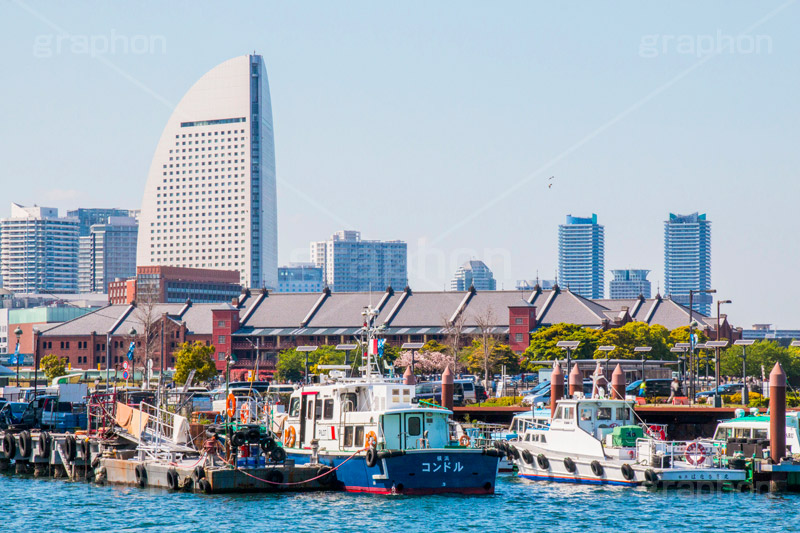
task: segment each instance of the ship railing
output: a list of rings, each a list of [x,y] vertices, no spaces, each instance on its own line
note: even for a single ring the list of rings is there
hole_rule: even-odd
[[[166,459],[172,461],[178,456],[196,453],[194,449],[187,445],[188,439],[188,422],[186,418],[153,405],[142,402],[139,408],[147,417],[140,417],[140,421],[143,425],[138,428],[140,436],[138,450],[148,457],[154,459]]]
[[[720,448],[700,440],[694,441],[671,441],[648,438],[641,438],[636,441],[637,456],[638,460],[649,465],[661,466],[661,468],[710,468],[719,464],[722,453]]]

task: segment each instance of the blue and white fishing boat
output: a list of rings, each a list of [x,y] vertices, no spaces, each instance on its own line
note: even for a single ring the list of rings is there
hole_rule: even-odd
[[[336,481],[345,491],[384,494],[428,494],[439,493],[494,494],[498,462],[501,452],[495,449],[479,449],[453,439],[450,421],[452,411],[415,402],[415,387],[384,377],[375,362],[374,321],[377,314],[371,307],[364,310],[363,345],[369,346],[361,378],[333,378],[327,383],[302,387],[291,395],[288,411],[282,430],[283,444],[289,458],[301,465],[315,461],[336,468]]]

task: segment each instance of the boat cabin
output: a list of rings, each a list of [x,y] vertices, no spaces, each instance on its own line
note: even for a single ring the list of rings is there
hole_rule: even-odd
[[[284,434],[284,445],[289,448],[310,448],[313,440],[317,439],[320,449],[329,450],[354,451],[365,447],[369,440],[374,438],[378,449],[401,449],[442,448],[450,442],[449,418],[452,412],[445,409],[424,407],[412,402],[414,395],[414,386],[388,382],[345,382],[302,388],[291,394]]]
[[[746,416],[742,415],[736,418],[723,421],[719,423],[714,434],[713,440],[726,442],[731,439],[753,439],[759,441],[770,440],[770,415],[755,414]],[[800,442],[797,437],[800,433],[800,423],[797,412],[788,412],[786,416],[786,441],[787,453],[800,453]]]
[[[579,427],[602,442],[608,434],[612,433],[615,427],[634,425],[634,417],[632,402],[624,400],[596,399],[580,399],[576,400],[560,400],[550,424],[551,429],[567,429],[575,427]]]

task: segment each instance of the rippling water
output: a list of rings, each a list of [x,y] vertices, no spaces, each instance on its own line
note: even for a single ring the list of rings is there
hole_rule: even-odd
[[[90,485],[82,483],[0,476],[1,509],[0,528],[4,531],[254,531],[490,531],[575,530],[612,532],[683,531],[752,531],[763,532],[800,530],[800,519],[796,517],[800,495],[758,495],[731,493],[717,494],[677,492],[651,492],[645,489],[612,488],[531,482],[511,477],[500,477],[495,496],[433,496],[425,497],[385,496],[333,493],[234,495],[207,495],[169,492],[165,490]]]

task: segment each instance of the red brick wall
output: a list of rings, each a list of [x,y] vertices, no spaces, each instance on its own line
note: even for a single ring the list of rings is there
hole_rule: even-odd
[[[527,349],[530,344],[530,333],[536,326],[536,312],[535,307],[509,307],[509,345],[512,351],[519,353]]]

